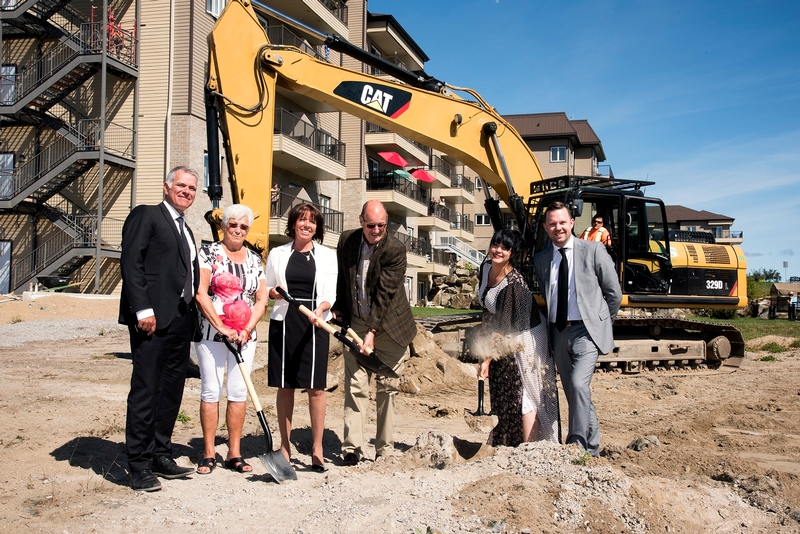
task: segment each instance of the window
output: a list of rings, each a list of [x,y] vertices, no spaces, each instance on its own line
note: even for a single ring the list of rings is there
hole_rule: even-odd
[[[550,148],[550,162],[566,162],[566,146],[556,146]]]
[[[223,10],[226,4],[226,0],[206,0],[206,9],[208,13],[215,17],[219,17]]]
[[[320,212],[324,215],[327,215],[330,211],[330,204],[331,198],[324,195],[319,195],[318,199],[319,199]]]
[[[481,179],[476,177],[475,182],[475,189],[478,191],[482,190],[482,183]]]
[[[409,237],[413,238],[414,236],[414,231],[413,227],[407,227],[407,233]]]
[[[16,89],[17,77],[16,66],[12,65],[2,65],[0,68],[0,105],[9,105],[14,103],[16,99]]]
[[[14,178],[13,174],[15,154],[8,152],[6,153],[0,153],[0,199],[9,199],[13,196],[14,190],[13,182]]]
[[[476,214],[475,217],[475,225],[478,226],[489,226],[491,223],[490,217],[486,214]]]

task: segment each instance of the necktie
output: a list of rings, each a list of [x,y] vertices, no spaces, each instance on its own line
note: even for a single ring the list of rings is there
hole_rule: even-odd
[[[567,324],[568,312],[569,269],[566,254],[566,250],[563,248],[558,249],[561,254],[561,261],[559,267],[557,295],[557,309],[555,325],[558,331],[563,331]]]
[[[180,229],[180,234],[184,249],[184,252],[188,266],[187,276],[185,278],[183,292],[183,299],[187,304],[191,302],[193,296],[192,277],[191,253],[184,229],[184,218],[181,214],[178,218]]]

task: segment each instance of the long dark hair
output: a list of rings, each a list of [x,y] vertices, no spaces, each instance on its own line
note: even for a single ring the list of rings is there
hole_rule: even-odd
[[[288,215],[287,227],[285,232],[293,241],[295,238],[295,229],[296,223],[299,219],[309,213],[316,224],[316,230],[312,239],[322,244],[325,230],[324,221],[324,217],[320,211],[316,207],[311,204],[306,203],[302,203],[292,207]]]

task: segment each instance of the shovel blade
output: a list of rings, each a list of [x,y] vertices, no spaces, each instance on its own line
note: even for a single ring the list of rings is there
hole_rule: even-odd
[[[378,376],[381,376],[389,378],[399,378],[399,375],[390,367],[384,363],[376,356],[368,356],[360,352],[351,349],[351,354],[353,354],[360,366],[366,370]]]
[[[274,451],[261,454],[258,456],[262,464],[276,482],[280,483],[287,480],[297,480],[297,476],[296,472],[280,451]]]

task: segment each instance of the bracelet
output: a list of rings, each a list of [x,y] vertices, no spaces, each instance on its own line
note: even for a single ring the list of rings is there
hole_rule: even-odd
[[[368,331],[368,332],[373,334],[374,336],[377,332],[378,331],[374,328],[370,328]]]

